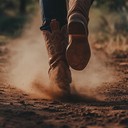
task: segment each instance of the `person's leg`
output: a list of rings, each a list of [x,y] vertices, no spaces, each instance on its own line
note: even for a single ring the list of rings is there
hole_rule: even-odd
[[[50,23],[52,19],[57,19],[55,20],[59,21],[60,27],[65,26],[63,25],[67,24],[67,13],[66,0],[40,0],[40,4],[42,12],[42,19],[43,23],[41,27],[41,30],[48,30],[52,29],[50,27]]]
[[[45,42],[48,53],[49,59],[49,64],[50,66],[49,71],[49,75],[51,87],[51,90],[57,94],[60,94],[56,96],[70,95],[70,92],[71,74],[66,58],[65,54],[67,45],[68,45],[67,30],[67,19],[66,21],[67,15],[66,4],[66,0],[41,0],[42,15],[43,19],[43,24],[41,28]]]
[[[69,0],[69,4],[68,21],[68,28],[69,40],[69,44],[67,50],[67,60],[69,65],[74,69],[79,70],[83,70],[85,68],[89,61],[90,57],[91,54],[89,45],[88,40],[88,23],[89,17],[88,19],[89,13],[89,11],[92,4],[93,0]]]

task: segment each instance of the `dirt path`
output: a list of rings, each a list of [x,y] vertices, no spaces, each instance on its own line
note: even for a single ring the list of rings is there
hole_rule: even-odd
[[[6,65],[8,62],[9,53],[6,47],[6,43],[1,43],[0,48],[0,80],[1,78],[0,85],[0,128],[128,128],[128,71],[128,59],[127,55],[123,54],[122,56],[115,56],[112,61],[110,65],[116,68],[117,73],[116,71],[115,75],[118,75],[121,79],[113,83],[106,83],[100,87],[97,88],[97,92],[102,95],[106,97],[104,101],[100,102],[93,101],[93,102],[89,101],[85,101],[84,99],[80,101],[75,99],[74,101],[69,100],[64,102],[55,100],[47,100],[35,98],[31,98],[30,96],[19,90],[15,88],[10,87],[6,82],[6,73],[7,69]]]
[[[13,55],[9,52],[11,44],[8,48],[6,42],[0,42],[0,128],[128,128],[128,54],[126,53],[116,54],[112,59],[108,65],[115,68],[116,70],[114,74],[116,77],[117,75],[119,79],[116,80],[116,82],[109,83],[105,83],[97,87],[95,91],[102,97],[105,97],[103,101],[99,101],[89,100],[87,98],[83,97],[74,96],[70,99],[65,101],[57,100],[48,100],[36,98],[33,98],[24,92],[16,88],[10,86],[6,79],[7,71],[8,71],[9,59]],[[33,51],[32,45],[37,41],[40,40],[38,36],[39,30],[36,30],[40,23],[35,22],[34,20],[34,24],[37,23],[37,25],[35,25],[36,29],[32,27],[27,30],[27,35],[19,44],[23,44],[23,42],[31,42],[25,47],[28,51],[29,46]],[[17,41],[13,45],[13,49],[17,49]],[[22,49],[18,49],[21,53],[22,53]],[[24,55],[28,55],[32,53],[26,52],[28,53]],[[39,46],[36,50],[40,48],[40,44]],[[34,35],[31,35],[32,32]],[[44,59],[46,58],[44,55]]]

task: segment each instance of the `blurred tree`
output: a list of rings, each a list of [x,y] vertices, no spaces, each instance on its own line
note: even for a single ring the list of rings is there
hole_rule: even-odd
[[[96,7],[103,7],[103,6],[108,8],[110,12],[111,11],[128,11],[128,0],[95,0],[95,3]]]
[[[6,10],[10,10],[16,12],[14,13],[26,14],[28,10],[27,8],[29,8],[31,7],[29,6],[34,7],[35,4],[33,4],[37,1],[35,0],[0,0],[0,14],[3,14]]]
[[[37,0],[0,0],[0,35],[3,34],[1,35],[13,36],[11,37],[18,36],[22,31],[22,29],[27,20],[30,19],[34,11],[35,7],[35,2],[37,2]]]
[[[26,12],[26,7],[27,3],[26,0],[20,0],[19,10],[20,14],[25,14]]]

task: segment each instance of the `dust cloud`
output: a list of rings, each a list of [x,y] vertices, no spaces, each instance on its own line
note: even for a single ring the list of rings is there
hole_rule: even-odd
[[[27,24],[24,28],[24,31],[20,38],[16,39],[11,41],[10,45],[8,46],[10,50],[11,55],[10,56],[10,62],[8,76],[8,80],[10,85],[20,89],[28,93],[31,93],[39,96],[39,95],[43,96],[41,87],[40,89],[40,85],[41,85],[44,90],[42,91],[46,92],[46,91],[43,87],[48,88],[49,83],[48,76],[48,59],[47,52],[45,48],[45,44],[43,38],[42,39],[42,34],[39,29],[39,25],[41,24],[38,20],[34,19],[34,20],[31,24]],[[37,92],[36,90],[38,90],[38,94]],[[36,88],[35,86],[36,84]],[[38,89],[37,87],[38,85]]]
[[[79,71],[73,71],[75,70],[72,71],[73,81],[73,86],[75,86],[75,90],[78,90],[76,91],[91,96],[97,95],[97,92],[93,91],[98,87],[101,86],[106,83],[109,83],[115,81],[114,70],[114,69],[109,66],[108,66],[107,62],[109,61],[106,55],[107,54],[105,54],[101,52],[95,51],[92,47],[92,53],[90,61],[86,68],[82,71],[78,72]]]
[[[11,53],[10,57],[10,61],[8,77],[9,84],[26,92],[44,98],[48,97],[48,94],[47,94],[50,90],[48,74],[48,67],[49,69],[48,62],[48,58],[43,37],[39,29],[40,24],[39,20],[39,16],[37,16],[31,24],[27,24],[23,33],[21,37],[12,41],[9,46],[10,51]],[[72,88],[75,88],[76,91],[80,93],[86,93],[90,94],[89,90],[97,87],[101,85],[105,82],[111,82],[113,79],[113,73],[111,69],[109,69],[105,63],[106,60],[107,62],[107,57],[101,53],[96,53],[96,51],[92,49],[92,56],[90,62],[85,70],[78,72],[80,71],[75,71],[71,69],[72,71],[73,82],[72,83]]]

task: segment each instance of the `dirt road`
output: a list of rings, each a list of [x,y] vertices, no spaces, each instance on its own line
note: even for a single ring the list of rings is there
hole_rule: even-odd
[[[103,85],[98,87],[96,91],[102,96],[105,96],[105,99],[102,101],[91,101],[83,99],[79,97],[75,97],[71,100],[64,101],[58,100],[48,100],[36,98],[32,98],[27,94],[22,91],[12,87],[6,82],[6,77],[7,67],[9,55],[9,49],[6,48],[6,43],[0,43],[0,128],[128,128],[128,58],[127,53],[123,53],[119,56],[120,55],[115,55],[109,65],[116,69],[115,75],[117,75],[120,79],[115,82],[111,83],[106,83]]]

